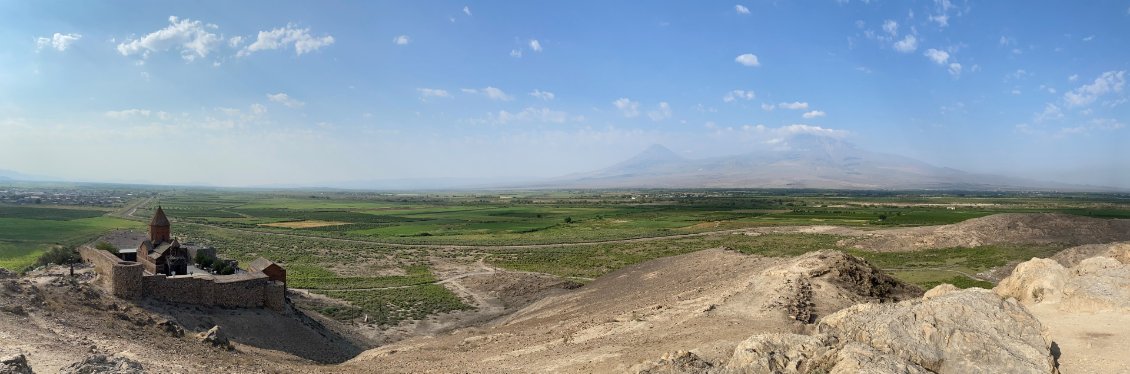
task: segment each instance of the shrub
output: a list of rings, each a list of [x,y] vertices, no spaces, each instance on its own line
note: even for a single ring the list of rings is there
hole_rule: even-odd
[[[64,265],[82,262],[81,257],[75,249],[68,247],[57,246],[50,249],[40,256],[36,263],[36,266],[44,266],[50,264],[55,264]]]
[[[120,250],[110,243],[105,241],[101,241],[95,245],[95,249],[103,250],[114,254],[118,254]]]

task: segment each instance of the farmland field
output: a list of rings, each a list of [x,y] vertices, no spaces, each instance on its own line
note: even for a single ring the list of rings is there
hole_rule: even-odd
[[[107,231],[115,229],[139,229],[143,227],[138,222],[105,216],[109,210],[84,209],[77,208],[9,206],[0,206],[0,267],[15,270],[21,270],[34,263],[40,254],[52,245],[72,246],[93,240]]]
[[[245,264],[260,256],[280,263],[287,269],[289,286],[341,301],[316,308],[319,313],[342,320],[363,320],[387,325],[438,313],[468,310],[473,306],[441,285],[433,269],[436,259],[472,259],[500,268],[548,274],[583,282],[638,262],[710,248],[724,247],[752,255],[784,257],[822,249],[838,249],[864,258],[904,281],[928,287],[944,282],[966,287],[990,285],[975,274],[1015,261],[1055,253],[1063,246],[986,246],[878,253],[838,245],[846,237],[832,233],[789,231],[788,227],[839,227],[865,233],[892,228],[948,224],[1003,212],[1055,212],[1103,218],[1130,218],[1130,195],[1066,194],[744,190],[730,191],[542,191],[433,193],[419,194],[353,192],[172,189],[159,191],[139,191],[119,209],[76,206],[0,206],[0,267],[19,270],[35,262],[40,253],[51,245],[77,246],[113,229],[145,230],[145,223],[159,204],[174,222],[173,234],[183,241],[214,246],[222,256]]]

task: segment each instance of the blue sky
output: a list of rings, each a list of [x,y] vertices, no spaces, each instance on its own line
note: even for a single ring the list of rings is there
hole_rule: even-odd
[[[256,2],[0,1],[0,169],[81,180],[245,186],[271,184],[330,185],[341,181],[433,177],[549,177],[608,166],[658,142],[692,159],[787,147],[790,135],[813,133],[841,137],[868,149],[899,154],[963,170],[1072,182],[1130,187],[1130,105],[1125,83],[1130,65],[1130,1],[1046,2],[885,1],[597,2]]]

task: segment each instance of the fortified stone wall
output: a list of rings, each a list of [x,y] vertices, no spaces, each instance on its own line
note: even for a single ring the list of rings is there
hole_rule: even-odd
[[[282,311],[285,307],[285,285],[281,282],[270,280],[268,276],[260,272],[229,275],[198,274],[169,277],[163,274],[151,275],[145,274],[142,264],[130,261],[124,261],[108,252],[88,246],[81,246],[78,250],[83,260],[92,264],[99,275],[98,283],[116,296],[127,299],[137,298],[143,296],[165,301],[198,305],[249,308],[265,307]]]
[[[89,246],[79,246],[78,251],[83,260],[94,265],[96,271],[99,275],[98,283],[115,295],[122,298],[131,299],[140,296],[142,292],[142,265],[136,262],[122,260],[107,251],[99,250]]]
[[[284,288],[281,283],[270,281],[267,276],[261,273],[246,273],[241,274],[221,276],[202,274],[169,277],[161,274],[142,276],[143,295],[157,299],[172,302],[212,306],[250,308],[266,306],[276,310],[283,310],[285,303],[285,294],[279,291]]]

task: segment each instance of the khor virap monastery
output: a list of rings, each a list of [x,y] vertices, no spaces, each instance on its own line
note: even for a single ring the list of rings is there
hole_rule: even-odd
[[[139,244],[136,254],[129,253],[115,254],[88,246],[80,247],[79,252],[85,261],[93,264],[98,275],[97,283],[115,295],[126,299],[151,298],[172,302],[230,307],[267,307],[281,311],[285,306],[286,272],[282,266],[261,257],[252,262],[246,270],[229,275],[216,275],[201,271],[191,271],[193,259],[201,249],[182,246],[172,234],[170,222],[162,208],[158,207],[150,222],[148,236]],[[210,252],[205,252],[206,256],[216,256]]]

